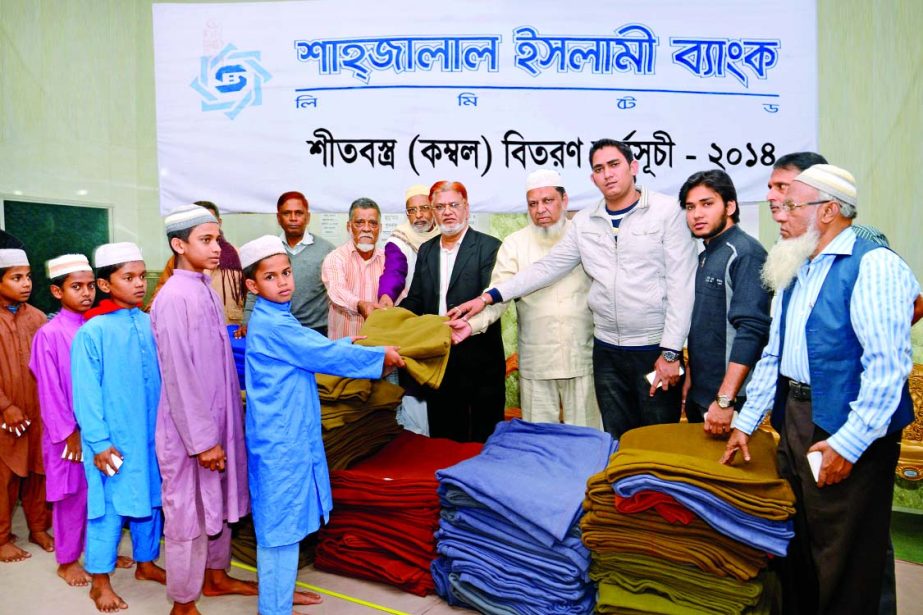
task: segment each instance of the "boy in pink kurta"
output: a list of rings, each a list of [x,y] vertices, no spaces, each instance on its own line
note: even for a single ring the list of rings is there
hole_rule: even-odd
[[[46,500],[53,503],[52,518],[59,575],[70,585],[87,585],[91,579],[78,561],[84,547],[87,522],[87,489],[80,434],[73,408],[71,369],[71,346],[77,331],[84,321],[84,313],[92,307],[96,293],[95,278],[87,258],[80,254],[60,256],[47,262],[52,295],[61,302],[61,311],[38,331],[33,339],[30,367],[36,379],[43,426],[42,448],[46,479]]]
[[[200,206],[186,206],[172,212],[165,220],[167,235],[176,257],[176,270],[160,291],[152,305],[151,318],[162,374],[162,390],[156,428],[156,450],[161,472],[166,546],[167,590],[175,614],[196,612],[195,603],[201,593],[212,595],[232,593],[256,595],[255,585],[229,577],[231,531],[227,526],[249,513],[250,508],[240,390],[220,299],[212,289],[210,277],[203,269],[215,269],[220,252],[218,223],[211,213]]]

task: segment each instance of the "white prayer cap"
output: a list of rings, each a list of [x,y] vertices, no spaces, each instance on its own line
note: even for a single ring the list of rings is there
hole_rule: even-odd
[[[816,164],[803,171],[793,180],[806,184],[835,197],[855,207],[857,203],[857,190],[854,176],[844,169],[830,164]]]
[[[536,189],[547,187],[563,187],[563,180],[558,172],[550,169],[539,169],[527,175],[526,184],[526,192]]]
[[[281,239],[277,236],[273,235],[264,235],[241,246],[238,252],[242,268],[247,268],[263,259],[276,254],[281,254],[285,253],[285,249]]]
[[[21,249],[0,249],[0,268],[6,268],[22,266],[29,266],[29,262],[25,251]]]
[[[422,196],[429,197],[429,187],[422,184],[416,184],[409,187],[405,192],[405,202],[411,198],[415,196]]]
[[[52,280],[56,278],[80,271],[92,272],[89,262],[86,256],[79,254],[66,254],[46,261],[46,267],[47,277]]]
[[[192,228],[201,224],[212,222],[217,224],[217,220],[210,210],[200,206],[192,204],[178,207],[169,212],[165,218],[164,222],[167,234]]]
[[[103,244],[95,249],[94,256],[94,264],[97,269],[104,267],[136,261],[143,261],[143,257],[140,248],[135,244],[131,242],[118,242],[116,243]]]

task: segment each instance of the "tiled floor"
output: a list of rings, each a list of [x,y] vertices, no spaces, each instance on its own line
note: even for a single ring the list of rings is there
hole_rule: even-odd
[[[88,597],[87,588],[69,588],[55,574],[56,566],[53,556],[20,539],[18,543],[33,554],[28,561],[12,564],[0,564],[0,614],[45,615],[65,613],[69,615],[94,615],[98,612]],[[315,591],[328,592],[322,605],[299,608],[299,612],[311,615],[366,615],[382,612],[413,615],[435,615],[472,612],[450,607],[437,596],[417,597],[385,585],[356,580],[316,571],[309,567],[300,571],[298,579]],[[112,585],[129,605],[126,615],[167,614],[170,608],[163,586],[149,582],[135,581],[131,570],[119,570],[113,576]],[[897,570],[898,615],[923,615],[923,566],[898,561]],[[224,597],[220,598],[203,598],[197,606],[204,615],[219,613],[226,615],[252,614],[256,612],[256,599],[252,597]],[[23,538],[28,534],[19,508],[14,518],[14,532]],[[251,579],[255,576],[247,570],[232,570],[233,575]],[[122,543],[123,553],[130,553],[127,537]]]

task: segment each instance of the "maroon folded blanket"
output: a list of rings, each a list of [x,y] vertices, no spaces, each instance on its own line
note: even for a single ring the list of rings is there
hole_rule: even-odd
[[[435,473],[480,453],[482,445],[478,443],[459,443],[446,439],[432,439],[405,431],[375,454],[350,468],[330,471],[334,506],[329,524],[320,530],[315,562],[317,569],[391,584],[411,593],[425,595],[435,590],[429,566],[436,557],[434,533],[438,527],[440,507]]]

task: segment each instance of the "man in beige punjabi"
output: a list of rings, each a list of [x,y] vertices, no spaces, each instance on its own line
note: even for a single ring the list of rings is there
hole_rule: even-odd
[[[580,264],[554,284],[515,300],[518,323],[520,393],[523,419],[533,422],[564,423],[601,428],[601,419],[594,389],[592,363],[593,319],[587,304],[590,281]],[[547,254],[563,237],[570,223],[566,215],[568,199],[560,173],[540,168],[526,178],[526,195],[529,224],[505,239],[498,253],[490,284],[494,287]],[[489,306],[468,321],[458,320],[451,324],[457,340],[482,333],[506,311],[509,302]]]

